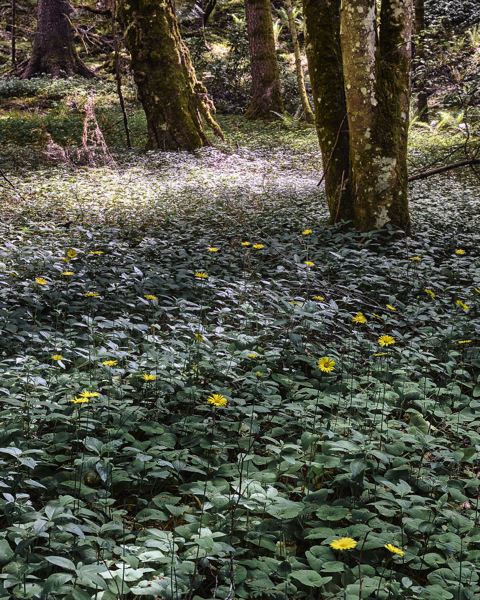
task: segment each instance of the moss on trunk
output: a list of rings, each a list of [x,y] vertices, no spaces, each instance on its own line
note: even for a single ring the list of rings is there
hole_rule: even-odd
[[[252,97],[251,102],[245,114],[246,119],[262,119],[269,120],[277,118],[276,113],[283,113],[283,104],[275,46],[271,8],[269,0],[245,0],[246,17],[249,43],[252,83]]]
[[[205,87],[196,78],[188,50],[181,38],[176,18],[173,0],[122,0],[119,4],[119,15],[124,25],[126,42],[132,58],[132,66],[139,93],[139,97],[146,115],[148,130],[148,148],[167,150],[192,150],[210,144],[202,123],[202,115],[217,136],[223,137],[221,130],[211,115],[214,111],[213,103],[209,100]]]

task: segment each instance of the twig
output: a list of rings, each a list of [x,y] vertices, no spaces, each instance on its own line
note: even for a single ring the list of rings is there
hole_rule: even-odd
[[[427,178],[434,175],[450,171],[451,170],[465,166],[470,166],[480,164],[480,158],[473,158],[446,165],[425,171],[412,175],[408,177],[408,182],[414,181]]]
[[[317,187],[319,187],[325,178],[327,174],[333,155],[338,143],[342,128],[346,118],[347,118],[347,114],[345,114],[339,127],[334,145],[321,178],[317,185]]]

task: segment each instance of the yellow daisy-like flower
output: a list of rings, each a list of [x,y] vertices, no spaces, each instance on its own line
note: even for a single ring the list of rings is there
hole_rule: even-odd
[[[99,295],[99,293],[88,292],[84,294],[85,296],[90,297],[98,297]]]
[[[102,362],[102,365],[110,367],[116,366],[118,364],[117,361],[118,360],[107,360]]]
[[[247,246],[251,245],[252,244],[248,241],[243,241],[245,242],[241,242],[241,245],[246,247]]]
[[[395,339],[392,336],[388,335],[382,335],[384,336],[380,336],[378,340],[378,344],[382,346],[387,346],[391,345],[395,343]]]
[[[208,251],[211,252],[217,252],[218,250],[218,248],[216,247],[208,247]]]
[[[310,229],[306,229],[308,230],[304,230],[302,233],[302,235],[308,235],[312,233],[312,230]]]
[[[465,254],[465,250],[463,249],[459,249],[455,250],[455,252],[457,255],[461,255]]]
[[[41,277],[36,277],[34,281],[40,285],[46,285],[47,283],[46,279],[45,279]]]
[[[312,299],[319,301],[323,301],[324,299],[324,297],[317,295],[312,297],[314,298]]]
[[[306,261],[303,263],[307,266],[314,266],[315,264],[314,262],[310,261]]]
[[[430,289],[425,289],[424,291],[428,294],[433,298],[435,297],[435,293]]]
[[[203,342],[204,340],[204,338],[202,334],[198,333],[197,334],[196,332],[195,337],[198,342]]]
[[[222,407],[227,405],[227,400],[223,395],[217,394],[213,394],[207,398],[207,402],[208,402],[218,407]]]
[[[419,261],[422,259],[418,256],[413,256],[415,257],[409,257],[409,260],[415,261]]]
[[[68,257],[62,257],[61,260],[67,262],[70,260]]]
[[[471,340],[463,340],[456,342],[459,344],[463,344],[470,343],[473,341]]]
[[[381,353],[375,353],[374,355],[375,357],[379,357],[384,356],[389,354],[387,352],[383,352]]]
[[[327,357],[322,357],[318,362],[318,368],[322,371],[327,373],[333,371],[335,367],[335,361]]]
[[[74,275],[74,272],[68,271],[66,272],[62,272],[62,275],[65,276],[70,276]]]
[[[75,258],[77,256],[77,252],[75,250],[71,249],[69,251],[68,249],[67,256],[69,258]]]
[[[201,271],[197,272],[195,272],[195,277],[203,279],[207,279],[209,277],[205,272]]]
[[[385,306],[390,310],[395,311],[398,310],[394,307],[388,304]]]
[[[365,316],[364,316],[362,312],[357,312],[356,317],[355,315],[352,319],[353,322],[362,324],[367,322],[367,320]]]
[[[256,373],[258,377],[259,377],[263,376],[263,372],[258,372]]]
[[[85,397],[81,397],[79,398],[75,397],[74,399],[71,399],[71,402],[76,403],[87,403],[89,402],[89,398]]]
[[[89,251],[89,254],[92,255],[102,255],[103,253],[103,251]]]
[[[264,247],[264,245],[262,244],[255,244],[254,243],[253,248],[258,249],[263,249]]]
[[[96,397],[100,396],[100,394],[96,392],[89,392],[86,390],[85,390],[78,396],[85,398],[89,398]]]
[[[395,554],[402,556],[406,553],[405,552],[399,548],[391,544],[387,544],[383,546],[392,553]]]
[[[63,356],[58,354],[58,355],[56,354],[54,355],[52,355],[51,358],[56,361],[58,361],[63,360]]]
[[[257,358],[258,356],[259,355],[255,353],[252,353],[248,354],[248,357],[251,358]]]
[[[382,319],[384,318],[384,317],[375,313],[373,313],[371,314],[377,318]]]
[[[301,303],[292,301],[290,301],[288,302],[292,305],[298,306],[301,306]]]
[[[149,300],[158,300],[158,298],[154,295],[144,295],[145,298]]]
[[[456,303],[458,306],[462,308],[466,311],[470,310],[469,309],[469,307],[460,300],[457,300]]]
[[[353,549],[357,546],[357,541],[352,538],[339,538],[341,539],[333,540],[329,545],[335,550],[348,550]]]
[[[157,377],[157,375],[151,374],[144,374],[143,377],[144,380],[147,381],[154,381]]]

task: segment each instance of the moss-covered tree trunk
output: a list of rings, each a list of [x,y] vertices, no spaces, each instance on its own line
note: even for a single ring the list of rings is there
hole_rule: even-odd
[[[313,95],[317,134],[321,150],[326,193],[331,223],[341,220],[353,220],[353,207],[350,186],[349,161],[349,137],[344,88],[342,57],[340,43],[340,0],[303,0],[303,8],[306,27],[306,49],[310,79]]]
[[[407,187],[407,145],[410,90],[411,42],[413,10],[413,0],[382,0],[380,18],[381,28],[378,36],[375,0],[341,0],[321,0],[304,0],[308,36],[307,51],[311,81],[315,100],[315,112],[326,177],[326,191],[332,221],[348,217],[357,229],[364,231],[381,228],[388,224],[409,231]],[[330,50],[331,68],[327,73],[326,54]],[[317,2],[317,11],[307,10],[312,2]],[[347,128],[342,122],[346,115]],[[337,24],[339,16],[340,22],[340,34]],[[334,163],[338,151],[338,161]]]
[[[119,5],[119,15],[124,25],[126,43],[132,58],[132,67],[140,98],[147,120],[149,149],[176,150],[193,150],[210,144],[202,123],[202,116],[217,136],[223,137],[220,128],[211,115],[214,110],[213,104],[208,98],[205,87],[196,78],[188,50],[180,36],[173,0],[120,0]]]
[[[50,74],[55,77],[69,77],[76,74],[89,78],[95,77],[94,73],[88,69],[78,56],[74,42],[74,31],[70,21],[72,8],[67,0],[39,0],[37,25],[32,54],[25,67],[19,72],[19,76],[24,79],[30,78],[35,75],[45,73]]]
[[[283,113],[283,104],[275,44],[270,0],[245,0],[245,6],[249,45],[252,82],[252,95],[251,102],[245,114],[246,119],[271,119],[276,118],[275,113]]]
[[[314,115],[310,106],[305,86],[305,81],[301,61],[300,44],[299,46],[297,31],[294,17],[292,4],[291,0],[285,0],[286,11],[288,18],[290,35],[291,35],[294,52],[296,73],[297,79],[297,84],[305,118],[308,123],[314,123]]]

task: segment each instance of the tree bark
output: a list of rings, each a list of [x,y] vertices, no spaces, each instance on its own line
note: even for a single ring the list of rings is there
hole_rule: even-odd
[[[377,35],[376,0],[341,0],[320,0],[304,0],[308,38],[307,53],[314,95],[318,134],[323,156],[324,169],[328,168],[325,178],[331,221],[348,218],[358,230],[365,231],[381,228],[388,224],[409,231],[409,220],[407,190],[407,149],[413,7],[413,0],[382,0],[380,17],[381,29]],[[331,68],[326,73],[325,56],[330,48]],[[348,128],[341,125],[342,113],[347,115]],[[315,3],[317,16],[307,8]],[[343,190],[337,196],[341,201],[335,200],[335,190]],[[340,35],[336,25],[340,17]]]
[[[286,9],[288,18],[290,34],[292,39],[292,43],[294,51],[296,72],[297,78],[297,83],[304,113],[305,119],[308,123],[314,123],[314,115],[310,106],[305,86],[304,76],[301,61],[301,56],[294,16],[293,13],[293,9],[291,0],[285,0]]]
[[[303,8],[306,27],[306,49],[310,80],[312,86],[317,134],[321,150],[326,194],[330,215],[330,222],[334,223],[340,220],[352,221],[354,217],[350,183],[349,162],[349,137],[344,88],[342,57],[340,43],[340,0],[303,0]]]
[[[217,136],[223,137],[221,130],[213,118],[214,107],[202,83],[197,80],[188,50],[180,36],[173,0],[122,0],[119,4],[119,15],[124,25],[126,43],[132,58],[132,66],[139,93],[139,97],[146,115],[148,130],[148,148],[167,150],[192,150],[211,144],[202,125],[202,115]]]
[[[86,67],[82,60],[78,56],[74,42],[74,31],[69,19],[73,11],[71,6],[67,0],[39,0],[37,26],[32,54],[27,64],[19,74],[22,79],[30,78],[35,75],[45,73],[57,77],[69,77],[75,75],[79,75],[89,78],[96,77],[94,73]]]
[[[271,120],[277,118],[277,114],[283,113],[283,104],[275,44],[270,0],[245,0],[245,6],[250,55],[252,82],[252,97],[251,102],[245,114],[246,119],[260,119]]]
[[[419,85],[417,103],[417,112],[423,122],[429,122],[430,118],[428,108],[428,98],[429,96],[424,79]],[[418,40],[422,31],[425,31],[425,13],[424,0],[415,0],[415,33]],[[416,47],[416,57],[417,61],[424,61],[425,55],[423,48],[423,42],[419,42]]]

